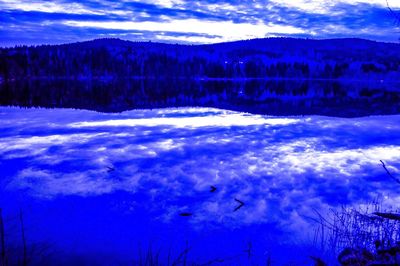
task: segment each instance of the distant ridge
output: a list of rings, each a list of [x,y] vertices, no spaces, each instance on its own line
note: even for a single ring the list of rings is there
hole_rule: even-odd
[[[306,38],[284,37],[275,37],[259,38],[240,40],[231,41],[216,43],[204,44],[200,44],[192,43],[194,44],[174,43],[167,42],[149,41],[136,41],[126,40],[118,38],[111,37],[109,38],[99,38],[88,40],[75,42],[71,42],[59,44],[49,44],[27,45],[16,45],[13,47],[0,47],[0,49],[11,49],[19,47],[30,47],[53,46],[82,45],[96,45],[94,46],[103,45],[108,45],[112,44],[124,46],[129,46],[137,44],[154,44],[172,46],[191,46],[189,47],[198,46],[222,46],[234,44],[249,45],[259,44],[266,43],[276,43],[274,44],[285,42],[310,43],[324,43],[328,42],[333,43],[346,43],[351,42],[365,45],[370,44],[392,44],[396,46],[400,45],[400,43],[394,42],[387,42],[371,40],[359,38],[342,38],[320,39]]]

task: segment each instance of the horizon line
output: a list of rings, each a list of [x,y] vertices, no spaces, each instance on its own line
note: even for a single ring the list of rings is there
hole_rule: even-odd
[[[213,45],[233,43],[251,41],[259,40],[276,39],[289,39],[293,40],[316,41],[343,40],[359,40],[377,43],[396,44],[400,44],[400,41],[396,42],[386,41],[382,41],[365,38],[355,37],[348,37],[326,38],[297,37],[283,36],[270,36],[272,37],[257,38],[245,39],[226,41],[211,43],[194,43],[176,42],[172,42],[156,40],[132,40],[124,39],[116,37],[110,37],[96,38],[76,41],[55,43],[27,44],[16,44],[8,46],[0,46],[0,49],[8,49],[25,47],[29,48],[33,47],[50,46],[59,46],[75,44],[85,43],[104,40],[116,40],[124,42],[133,43],[144,43],[163,44],[168,45],[191,46],[209,46]]]

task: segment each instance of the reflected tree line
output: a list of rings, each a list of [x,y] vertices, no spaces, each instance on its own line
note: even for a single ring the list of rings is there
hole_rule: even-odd
[[[6,82],[0,85],[0,105],[11,106],[88,109],[104,112],[118,112],[134,109],[139,109],[192,106],[221,108],[270,115],[321,115],[351,117],[370,115],[376,115],[395,114],[400,112],[400,84],[392,83],[352,83],[317,81],[297,81],[283,80],[279,81],[257,80],[244,81],[240,82],[227,80],[221,81],[211,81],[172,79],[147,79],[77,80],[27,80],[11,82]]]

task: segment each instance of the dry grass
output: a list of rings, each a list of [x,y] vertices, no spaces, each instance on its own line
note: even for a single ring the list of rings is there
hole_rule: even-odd
[[[383,210],[381,205],[374,203],[362,208],[349,208],[343,207],[337,210],[332,210],[326,215],[322,215],[316,211],[317,218],[313,220],[317,222],[317,226],[314,237],[314,245],[320,247],[326,259],[330,262],[336,261],[340,252],[347,248],[351,248],[360,250],[364,249],[376,254],[378,242],[380,249],[388,249],[395,246],[400,240],[400,222],[388,219],[372,214],[376,212],[385,213],[389,210]]]

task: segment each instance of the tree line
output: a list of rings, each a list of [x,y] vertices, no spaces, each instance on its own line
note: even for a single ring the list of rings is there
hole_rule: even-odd
[[[0,49],[0,80],[10,80],[36,78],[97,78],[118,77],[171,78],[208,78],[213,79],[260,78],[329,79],[395,79],[399,77],[400,63],[400,47],[389,43],[385,50],[385,44],[372,42],[361,50],[354,44],[354,50],[343,50],[337,43],[327,44],[321,48],[313,41],[301,40],[297,41],[308,45],[296,45],[296,39],[288,39],[287,41],[294,44],[285,47],[274,43],[264,46],[258,46],[250,41],[246,41],[215,45],[205,45],[197,46],[150,43],[137,43],[111,39],[102,39],[88,42],[63,45],[23,46]],[[347,47],[352,47],[351,42],[347,39]],[[264,40],[268,44],[268,38]]]

